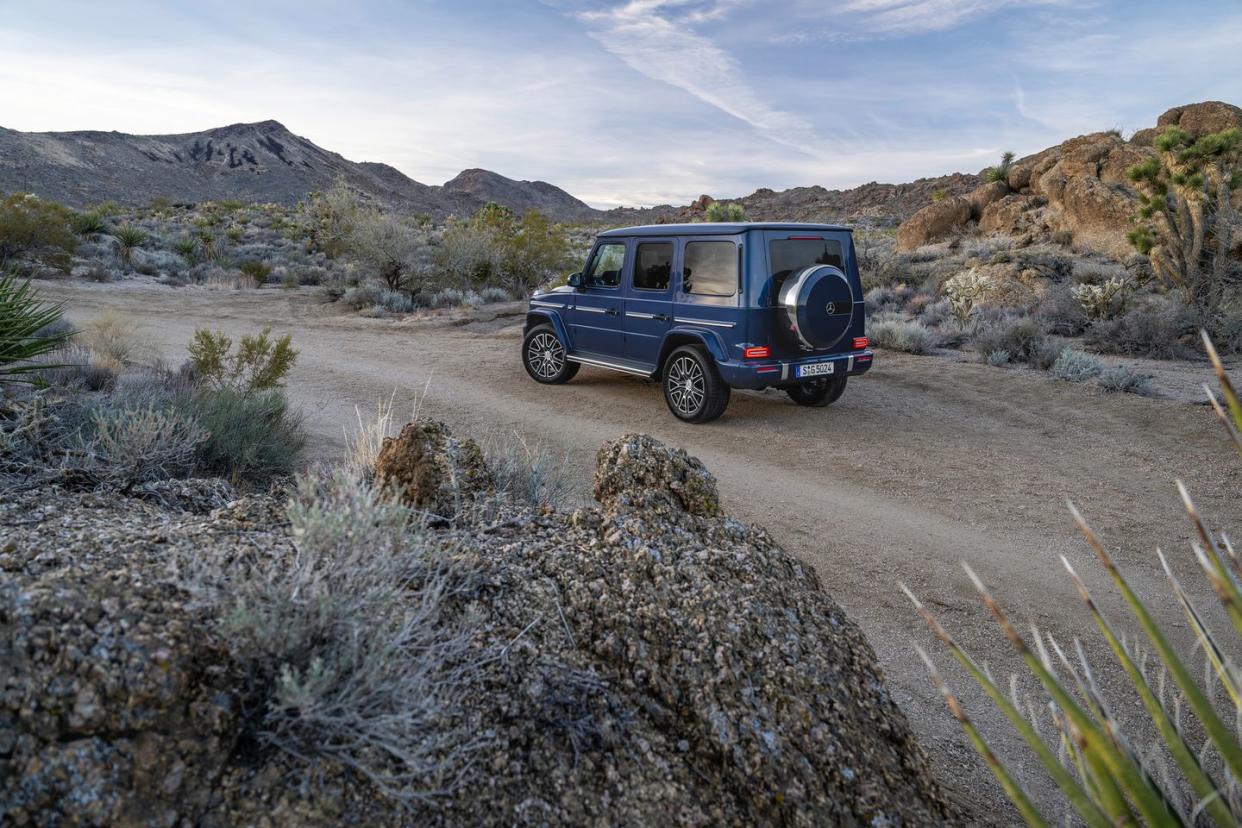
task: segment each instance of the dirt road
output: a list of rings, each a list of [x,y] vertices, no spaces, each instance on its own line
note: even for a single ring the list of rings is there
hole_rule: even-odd
[[[1066,642],[1093,631],[1057,557],[1067,555],[1119,622],[1124,615],[1071,523],[1064,501],[1071,496],[1113,549],[1143,596],[1152,596],[1175,637],[1188,634],[1170,599],[1153,551],[1159,546],[1191,577],[1190,535],[1172,480],[1182,478],[1215,524],[1242,530],[1242,474],[1208,408],[1098,392],[1038,374],[887,353],[828,410],[797,408],[782,393],[737,393],[722,420],[706,426],[683,425],[668,414],[656,384],[586,367],[565,387],[541,387],[526,378],[519,361],[520,318],[455,325],[445,319],[393,321],[343,316],[313,291],[216,292],[137,285],[62,284],[46,285],[45,294],[66,301],[70,318],[80,324],[111,308],[133,318],[138,336],[176,365],[194,328],[207,325],[237,335],[267,324],[292,334],[301,353],[288,390],[304,406],[320,455],[336,456],[358,405],[367,410],[395,390],[400,413],[431,380],[423,411],[476,438],[511,429],[568,457],[577,492],[588,497],[595,451],[603,441],[631,431],[646,432],[699,456],[719,479],[726,510],[738,518],[761,523],[817,570],[826,588],[864,627],[886,671],[890,685],[947,784],[980,806],[981,817],[1007,823],[1013,816],[929,684],[912,646],[919,641],[947,668],[950,659],[931,641],[896,585],[901,580],[927,601],[964,643],[1003,676],[1015,662],[977,601],[957,562],[967,560],[1019,620],[1030,620]],[[960,674],[946,671],[982,725],[1042,799],[1050,784],[1008,735],[1009,730]],[[1106,684],[1121,680],[1101,654],[1098,666]]]

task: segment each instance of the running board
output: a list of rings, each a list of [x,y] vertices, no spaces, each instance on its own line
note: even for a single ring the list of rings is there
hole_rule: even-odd
[[[604,368],[649,378],[654,374],[654,369],[640,366],[636,364],[622,364],[598,358],[572,354],[567,354],[566,358],[573,362]]]

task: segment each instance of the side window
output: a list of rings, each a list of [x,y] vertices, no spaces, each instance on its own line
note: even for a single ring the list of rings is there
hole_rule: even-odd
[[[722,241],[687,242],[684,253],[683,284],[684,292],[690,294],[727,297],[736,294],[738,279],[738,259],[737,246],[732,242]]]
[[[668,287],[672,270],[673,246],[672,242],[661,242],[659,243],[645,243],[637,245],[633,275],[633,288],[640,290],[665,291]]]
[[[588,286],[603,287],[619,287],[625,256],[625,243],[609,243],[602,245],[597,249],[585,281]]]

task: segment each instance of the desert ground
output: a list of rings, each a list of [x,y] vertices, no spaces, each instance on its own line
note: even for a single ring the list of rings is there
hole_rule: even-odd
[[[1183,479],[1208,520],[1222,529],[1242,525],[1238,467],[1209,408],[1180,400],[1108,395],[1034,372],[1004,371],[976,363],[881,352],[871,373],[852,382],[841,400],[826,410],[799,408],[777,391],[736,393],[723,419],[706,427],[681,424],[668,413],[656,384],[588,367],[566,386],[541,387],[526,377],[519,359],[521,305],[392,320],[345,316],[313,289],[243,292],[172,288],[131,280],[120,284],[43,283],[43,295],[65,303],[68,317],[79,325],[110,311],[130,319],[148,357],[177,365],[195,328],[208,326],[236,336],[270,324],[277,333],[292,333],[300,354],[287,388],[306,416],[316,458],[335,459],[360,410],[365,416],[393,394],[399,421],[414,408],[478,439],[512,431],[564,460],[575,497],[589,498],[595,450],[602,442],[627,432],[645,432],[698,456],[718,478],[727,513],[763,525],[818,572],[825,589],[862,625],[886,672],[889,684],[945,784],[987,821],[1016,818],[949,715],[914,651],[920,643],[947,669],[950,659],[931,639],[897,586],[905,582],[979,659],[1006,676],[1016,663],[957,564],[969,562],[1018,621],[1029,621],[1064,642],[1083,635],[1106,686],[1125,680],[1100,651],[1088,618],[1058,558],[1064,554],[1084,576],[1106,611],[1120,622],[1123,611],[1071,521],[1065,499],[1072,498],[1118,558],[1140,595],[1150,600],[1175,638],[1190,640],[1155,558],[1160,546],[1178,570],[1191,575],[1190,532],[1173,481]],[[971,711],[1036,794],[1050,795],[1050,785],[961,673],[945,670]],[[1183,386],[1210,380],[1208,366],[1187,363]],[[1124,718],[1136,701],[1118,694],[1118,714]]]

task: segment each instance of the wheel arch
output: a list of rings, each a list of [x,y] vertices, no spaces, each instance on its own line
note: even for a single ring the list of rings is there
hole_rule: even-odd
[[[693,329],[675,328],[668,332],[663,341],[657,362],[657,376],[663,373],[664,365],[669,355],[676,349],[684,345],[698,345],[703,347],[714,362],[720,362],[726,359],[726,353],[723,343],[718,334]]]
[[[567,328],[558,312],[543,310],[532,310],[527,312],[523,336],[529,333],[532,328],[545,324],[550,324],[568,352],[570,345]]]

